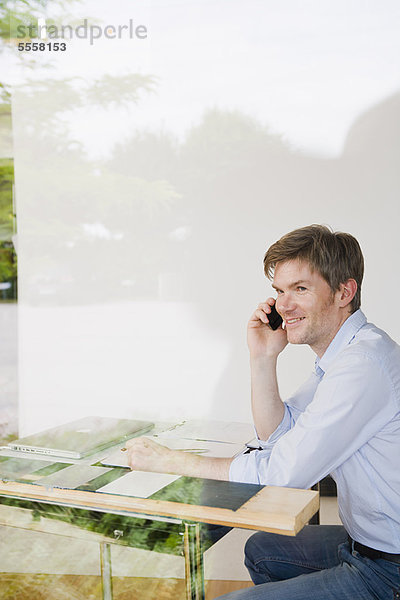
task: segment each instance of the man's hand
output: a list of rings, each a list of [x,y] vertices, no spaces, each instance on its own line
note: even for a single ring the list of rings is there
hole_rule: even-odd
[[[146,437],[138,437],[130,440],[125,444],[128,454],[128,463],[132,470],[146,471],[164,473],[174,473],[179,466],[179,461],[182,457],[180,451],[175,451],[161,445]]]
[[[288,342],[286,331],[280,326],[274,332],[268,324],[268,316],[271,311],[271,307],[275,304],[275,298],[268,298],[266,302],[260,303],[248,322],[247,336],[247,340],[251,358],[258,358],[277,357],[280,352],[285,348]]]

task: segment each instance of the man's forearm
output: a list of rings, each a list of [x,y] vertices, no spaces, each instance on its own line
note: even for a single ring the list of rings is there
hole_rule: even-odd
[[[258,437],[265,441],[275,430],[280,423],[284,415],[284,405],[280,397],[276,373],[277,357],[259,357],[250,359],[251,373],[251,397],[253,418]]]
[[[208,457],[202,456],[188,452],[178,451],[173,451],[173,454],[167,458],[167,463],[164,468],[169,472],[190,477],[194,477],[224,480],[229,480],[229,470],[233,458],[224,458]]]
[[[180,450],[173,450],[161,445],[146,437],[139,437],[128,441],[126,444],[126,449],[128,453],[128,464],[134,470],[148,471],[162,473],[168,473],[194,477],[225,480],[229,480],[229,470],[233,458],[227,458],[205,457],[193,453]]]

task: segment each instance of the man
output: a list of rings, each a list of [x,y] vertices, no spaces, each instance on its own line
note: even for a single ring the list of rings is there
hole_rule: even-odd
[[[248,344],[250,352],[253,417],[261,449],[230,460],[183,455],[152,445],[144,450],[143,441],[133,441],[129,451],[133,468],[155,468],[184,474],[291,487],[308,488],[330,473],[337,483],[340,516],[344,526],[307,526],[294,538],[259,532],[251,537],[246,546],[246,564],[256,586],[222,597],[227,600],[324,600],[400,600],[400,474],[398,465],[400,456],[400,347],[385,333],[368,322],[360,309],[363,257],[358,241],[350,234],[334,233],[324,226],[312,225],[289,233],[269,248],[264,259],[265,274],[272,280],[278,296],[258,305],[248,324]],[[277,359],[288,343],[308,344],[316,354],[315,369],[311,376],[292,398],[283,404],[279,394],[276,372]],[[274,332],[267,323],[273,304],[285,322]]]

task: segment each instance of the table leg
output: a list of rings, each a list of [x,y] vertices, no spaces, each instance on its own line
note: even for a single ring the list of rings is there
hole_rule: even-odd
[[[184,545],[185,567],[186,591],[186,600],[205,600],[204,583],[203,554],[202,555],[200,536],[200,527],[199,523],[184,522],[185,531],[184,532]]]
[[[310,520],[309,523],[311,525],[319,525],[320,523],[320,511],[318,510],[313,516]],[[320,494],[320,481],[310,488],[313,489],[311,490],[318,491]]]
[[[112,584],[111,553],[111,544],[104,542],[100,542],[100,562],[101,566],[102,588],[102,600],[112,600],[113,597]]]

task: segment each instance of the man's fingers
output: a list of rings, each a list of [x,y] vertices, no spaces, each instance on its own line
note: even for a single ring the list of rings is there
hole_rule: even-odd
[[[252,316],[251,321],[260,321],[268,325],[268,316],[271,312],[272,307],[275,303],[275,299],[269,297],[266,302],[260,303],[255,311]]]
[[[128,450],[133,447],[148,447],[151,445],[151,441],[147,438],[143,437],[136,437],[138,438],[133,438],[125,442],[125,448]]]
[[[142,439],[140,438],[134,438],[125,442],[125,449],[128,449],[136,443],[138,439]]]
[[[275,299],[273,298],[268,298],[267,301],[260,303],[257,308],[264,311],[267,315],[268,314],[271,312],[271,308],[275,305]]]
[[[254,321],[260,321],[263,323],[268,324],[268,317],[266,313],[263,309],[260,308],[255,311],[251,320]]]
[[[155,452],[165,448],[165,447],[158,443],[153,440],[146,437],[138,437],[128,440],[125,444],[125,449],[128,451],[140,451]]]
[[[127,448],[127,460],[128,464],[132,470],[159,472],[164,472],[164,468],[172,452],[169,448],[161,445],[148,438],[142,437],[129,440],[125,445]]]
[[[248,326],[252,328],[259,326],[260,322],[266,325],[270,323],[268,318],[271,312],[272,308],[275,304],[275,299],[271,297],[264,302],[260,303],[250,319]]]

